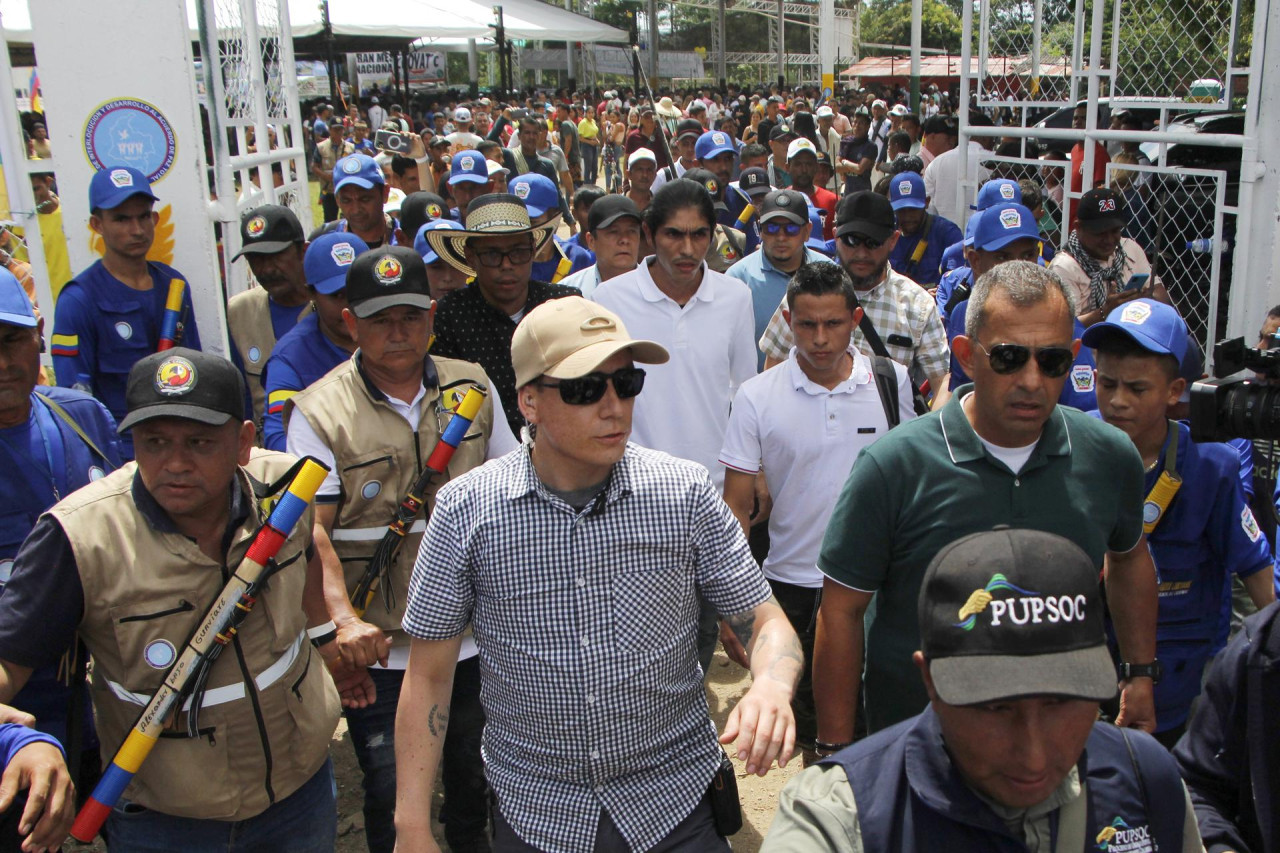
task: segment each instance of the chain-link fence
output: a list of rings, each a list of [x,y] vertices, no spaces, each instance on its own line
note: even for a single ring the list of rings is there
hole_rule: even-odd
[[[975,55],[978,84],[979,105],[988,107],[996,107],[1008,104],[1048,106],[1070,103],[1071,94],[1071,49],[1077,5],[1076,0],[988,0],[974,5],[982,36],[979,49]]]

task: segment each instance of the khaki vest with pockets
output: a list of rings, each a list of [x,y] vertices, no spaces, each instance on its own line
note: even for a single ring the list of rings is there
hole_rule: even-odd
[[[302,599],[313,514],[308,508],[275,558],[281,567],[260,592],[256,605],[212,667],[199,717],[201,737],[186,738],[187,713],[177,714],[178,729],[160,738],[124,794],[125,798],[149,809],[179,817],[236,821],[252,818],[298,789],[323,766],[339,714],[339,697],[322,661],[306,638]],[[154,530],[136,508],[130,491],[137,465],[133,462],[76,492],[50,510],[71,543],[84,591],[85,612],[79,631],[93,657],[91,688],[104,763],[116,752],[186,641],[243,557],[266,515],[259,504],[233,536],[225,567],[210,559],[186,536]],[[284,454],[254,449],[250,463],[237,473],[243,489],[251,488],[245,474],[268,485],[286,473],[295,460]],[[241,650],[248,676],[242,671],[235,644]]]
[[[472,384],[482,384],[494,391],[482,368],[470,362],[433,356],[440,384],[428,389],[419,404],[421,415],[417,434],[411,432],[408,422],[383,399],[376,398],[352,358],[285,402],[286,430],[289,417],[304,416],[335,457],[336,470],[341,481],[341,496],[331,541],[342,563],[348,595],[358,586],[370,559],[404,497],[424,467],[454,409]],[[394,598],[388,609],[383,587],[379,588],[363,619],[388,633],[396,646],[409,644],[401,626],[412,570],[436,491],[444,483],[484,463],[493,423],[492,403],[487,398],[444,472],[427,491],[424,514],[415,520],[397,552],[389,574]]]
[[[258,286],[232,297],[228,302],[227,311],[228,328],[232,341],[240,356],[253,404],[253,420],[258,430],[258,437],[260,443],[265,406],[265,392],[263,378],[265,366],[277,342],[271,320],[268,295],[265,288]],[[299,321],[314,310],[314,306],[309,303],[298,316]]]

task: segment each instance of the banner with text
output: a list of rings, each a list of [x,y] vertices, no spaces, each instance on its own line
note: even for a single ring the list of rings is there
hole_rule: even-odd
[[[387,52],[355,53],[355,64],[359,87],[362,91],[375,84],[383,88],[388,86],[399,69],[392,64],[400,59]],[[445,54],[441,52],[429,51],[415,51],[407,55],[409,85],[414,85],[445,81],[447,70]]]
[[[702,78],[706,76],[702,57],[694,52],[660,51],[658,76],[664,78]],[[596,72],[628,76],[632,74],[632,50],[596,45],[592,45],[583,49],[590,51]],[[566,52],[562,49],[523,49],[520,54],[520,67],[534,70],[562,70],[567,68]],[[648,52],[642,49],[639,54],[643,69],[648,69]]]

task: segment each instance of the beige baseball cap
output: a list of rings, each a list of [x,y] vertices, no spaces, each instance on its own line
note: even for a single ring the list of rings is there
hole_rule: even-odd
[[[558,379],[570,379],[585,376],[621,350],[630,349],[634,361],[649,364],[660,364],[668,361],[669,353],[657,342],[631,339],[619,317],[610,311],[580,296],[570,296],[548,301],[528,313],[518,325],[512,339],[511,351],[517,387],[523,387],[543,375]]]

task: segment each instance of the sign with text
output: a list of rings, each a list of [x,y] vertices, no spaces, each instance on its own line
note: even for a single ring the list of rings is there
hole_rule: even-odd
[[[662,78],[702,78],[706,76],[702,57],[697,52],[660,51],[659,58],[658,76]],[[591,51],[596,72],[628,76],[632,74],[632,51],[626,49],[592,45],[583,49]],[[545,49],[539,50],[525,49],[520,52],[520,67],[528,69],[539,70],[561,70],[567,68],[566,53],[564,49]],[[643,69],[648,69],[648,52],[642,49],[639,54]]]
[[[399,57],[386,52],[355,53],[355,63],[359,86],[362,91],[376,83],[384,89],[390,84],[393,78],[400,70],[399,66],[393,67],[393,63],[398,63]],[[409,81],[410,85],[440,82],[446,80],[447,66],[444,53],[432,51],[416,51],[408,54],[407,58]]]

